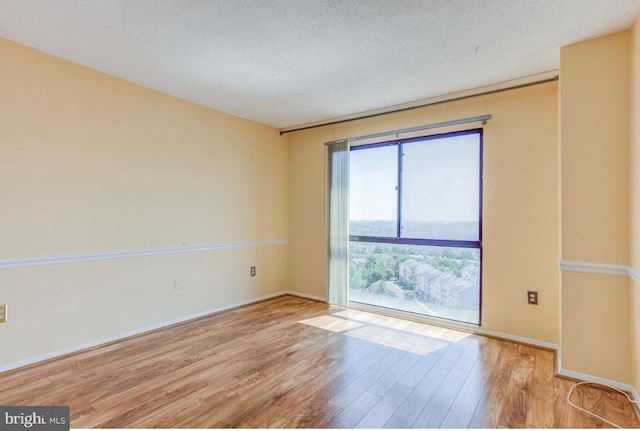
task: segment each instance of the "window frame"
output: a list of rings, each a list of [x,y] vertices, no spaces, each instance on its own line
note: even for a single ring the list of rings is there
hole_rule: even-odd
[[[476,128],[467,130],[443,133],[426,136],[387,141],[350,147],[350,152],[388,146],[397,146],[397,160],[398,172],[396,205],[397,203],[396,237],[349,235],[349,241],[409,245],[419,245],[445,247],[467,248],[482,249],[483,177],[483,128]],[[479,166],[478,191],[479,195],[478,216],[478,240],[454,240],[401,237],[402,211],[403,169],[403,145],[414,142],[421,142],[458,136],[471,135],[478,135],[479,143],[478,149],[479,153]]]

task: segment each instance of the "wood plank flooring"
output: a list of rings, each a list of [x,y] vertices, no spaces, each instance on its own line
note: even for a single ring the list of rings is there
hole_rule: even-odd
[[[0,405],[70,405],[72,428],[300,428],[491,428],[504,427],[599,428],[607,425],[570,407],[565,399],[572,382],[554,376],[554,352],[518,344],[325,304],[291,296],[284,296],[16,371],[0,374]],[[624,427],[640,428],[633,407],[619,393],[595,387],[578,387],[572,400]]]

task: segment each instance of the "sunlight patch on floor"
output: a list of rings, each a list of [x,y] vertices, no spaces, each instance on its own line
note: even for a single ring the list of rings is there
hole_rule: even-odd
[[[382,326],[432,338],[454,342],[459,341],[470,336],[470,333],[417,322],[388,316],[380,315],[363,311],[351,309],[344,309],[331,315],[341,317],[347,319]]]
[[[432,338],[403,332],[391,329],[382,331],[380,327],[368,326],[362,327],[345,333],[345,335],[372,342],[381,345],[420,355],[425,355],[445,347],[449,345],[449,342],[437,340]]]
[[[363,326],[363,323],[359,323],[354,321],[343,319],[329,315],[325,315],[299,321],[301,323],[319,328],[333,332],[342,332],[361,327]]]
[[[347,336],[371,342],[383,346],[421,355],[425,355],[466,338],[472,334],[402,319],[367,312],[358,310],[337,308],[332,310],[331,314],[298,321],[301,323],[336,333],[342,333]]]

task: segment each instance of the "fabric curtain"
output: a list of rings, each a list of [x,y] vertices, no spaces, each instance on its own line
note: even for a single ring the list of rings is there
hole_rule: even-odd
[[[349,235],[348,231],[349,215],[349,142],[345,140],[331,143],[327,145],[328,157],[328,212],[328,251],[329,255],[328,278],[328,297],[330,303],[342,306],[348,306],[348,257]]]

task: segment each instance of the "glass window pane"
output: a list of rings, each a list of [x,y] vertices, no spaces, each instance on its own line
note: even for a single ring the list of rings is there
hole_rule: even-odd
[[[479,134],[468,134],[429,140],[409,142],[403,145],[402,221],[401,237],[452,240],[479,240],[479,170],[480,162],[479,145],[480,139]]]
[[[479,324],[480,314],[480,249],[421,246],[354,242],[350,242],[349,273],[349,301],[475,324]]]
[[[350,154],[350,235],[365,236],[397,237],[397,190],[398,166],[397,157],[398,149],[396,145],[352,150]]]

